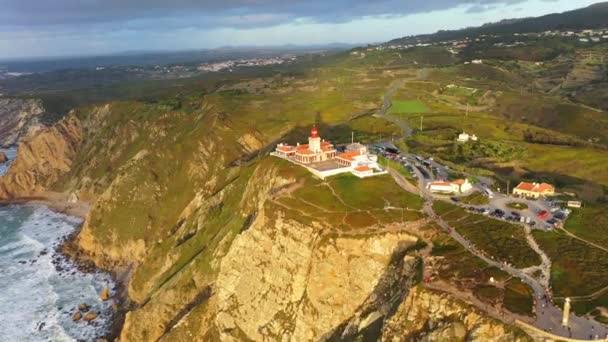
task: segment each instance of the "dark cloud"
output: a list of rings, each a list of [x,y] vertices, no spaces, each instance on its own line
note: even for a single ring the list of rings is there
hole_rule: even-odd
[[[258,27],[274,25],[298,18],[308,18],[317,22],[345,22],[365,16],[414,14],[452,8],[463,5],[473,12],[483,11],[498,5],[518,3],[525,0],[0,0],[0,27],[33,27],[66,26],[70,27],[112,24],[115,29],[118,22],[135,29],[138,25],[149,26],[158,21],[160,27],[163,23],[176,27]]]

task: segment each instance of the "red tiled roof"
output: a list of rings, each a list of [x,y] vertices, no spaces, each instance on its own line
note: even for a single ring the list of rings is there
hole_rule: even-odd
[[[313,155],[314,153],[314,152],[308,149],[302,149],[304,150],[299,150],[298,153],[304,155]]]
[[[517,189],[527,191],[534,191],[534,189],[536,186],[534,184],[525,182],[521,182],[516,188]]]
[[[299,150],[305,150],[309,149],[309,145],[307,144],[301,144],[303,145],[298,145],[296,148]]]
[[[554,190],[554,186],[550,184],[545,183],[541,183],[538,187],[538,192],[543,193],[543,192],[552,191]]]
[[[373,169],[367,166],[358,166],[360,167],[356,167],[355,170],[359,172],[364,172],[373,170]]]
[[[516,188],[516,189],[526,191],[534,192],[539,193],[543,193],[548,191],[552,191],[554,190],[554,186],[550,184],[545,183],[537,184],[529,183],[525,182],[521,182]]]
[[[458,185],[462,185],[466,183],[466,180],[462,179],[458,179],[458,180],[453,181],[450,183]]]
[[[357,156],[361,155],[359,151],[353,151],[351,152],[347,152],[339,155],[338,158],[344,159],[349,161],[353,161],[355,156]]]
[[[277,147],[278,150],[284,152],[291,152],[295,151],[295,147],[286,145],[282,146]]]
[[[321,147],[322,151],[326,152],[333,151],[334,149],[333,147],[329,146],[323,146]]]

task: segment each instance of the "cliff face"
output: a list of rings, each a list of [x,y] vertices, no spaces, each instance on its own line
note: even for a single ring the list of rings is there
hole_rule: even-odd
[[[40,100],[30,99],[4,99],[0,98],[0,146],[5,147],[11,146],[16,144],[26,137],[31,135],[43,127],[38,118],[44,113],[44,109]]]
[[[31,196],[46,190],[70,170],[72,164],[82,140],[82,133],[79,119],[70,114],[52,127],[42,128],[29,134],[19,145],[17,157],[6,174],[0,178],[0,198],[7,199],[24,196]]]
[[[437,292],[420,287],[416,287],[411,290],[407,298],[399,307],[394,315],[385,326],[382,336],[382,341],[410,341],[415,340],[424,341],[533,341],[530,337],[519,329],[511,327],[488,317],[472,306],[452,298],[446,294]]]
[[[92,260],[103,267],[130,274],[127,286],[130,303],[120,341],[240,341],[245,340],[290,341],[337,340],[374,337],[389,340],[409,340],[401,337],[435,336],[439,339],[466,336],[478,341],[493,335],[507,339],[520,336],[498,323],[486,319],[466,305],[452,301],[447,296],[410,289],[419,281],[421,260],[415,253],[417,239],[401,230],[382,208],[355,208],[345,202],[334,207],[351,213],[362,214],[373,212],[381,221],[349,228],[339,226],[349,217],[332,222],[331,213],[307,204],[310,198],[298,198],[297,192],[311,176],[304,169],[274,158],[251,159],[252,154],[273,139],[251,129],[248,122],[239,122],[200,102],[185,104],[186,110],[169,112],[156,106],[138,103],[116,103],[75,111],[53,126],[30,136],[20,147],[18,156],[9,173],[0,179],[1,194],[6,198],[33,194],[50,189],[90,201],[92,206],[74,246],[74,256]],[[307,206],[307,212],[299,211],[298,206]],[[342,189],[350,189],[348,178]]]

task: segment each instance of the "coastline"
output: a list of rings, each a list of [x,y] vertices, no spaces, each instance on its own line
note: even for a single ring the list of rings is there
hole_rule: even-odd
[[[47,192],[47,193],[38,194],[30,196],[26,196],[0,200],[0,205],[25,204],[29,204],[42,205],[47,207],[52,211],[74,217],[85,219],[90,209],[90,203],[83,201],[79,201],[71,202],[67,200],[66,196],[60,193]]]
[[[7,200],[0,200],[0,206],[17,205],[39,205],[44,206],[54,212],[69,216],[81,218],[83,221],[72,233],[62,238],[60,243],[54,251],[63,257],[71,260],[80,271],[86,273],[93,273],[100,271],[109,274],[114,283],[114,290],[108,300],[112,302],[115,308],[111,320],[111,327],[107,334],[98,338],[102,341],[114,341],[119,339],[129,304],[127,288],[130,271],[124,271],[107,269],[99,266],[89,259],[81,258],[80,256],[81,252],[76,240],[90,209],[90,203],[83,201],[68,201],[64,194],[48,192],[47,193],[28,196],[19,197]]]

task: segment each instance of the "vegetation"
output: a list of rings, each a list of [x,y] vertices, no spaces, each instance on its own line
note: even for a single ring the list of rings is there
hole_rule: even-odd
[[[511,203],[507,203],[506,206],[511,209],[520,210],[524,210],[528,209],[528,205],[524,203],[520,202],[509,202]]]
[[[608,246],[608,208],[606,204],[591,204],[579,209],[573,209],[572,213],[565,224],[565,229],[578,237],[590,242],[595,243],[601,246]]]
[[[484,194],[478,191],[476,191],[471,194],[467,196],[462,197],[458,197],[462,203],[473,205],[485,205],[489,204],[489,198]]]
[[[578,303],[575,308],[579,314],[585,314],[595,307],[606,301],[605,297],[595,297],[594,293],[608,286],[608,275],[605,271],[608,266],[608,252],[601,250],[576,239],[561,234],[540,232],[534,232],[534,236],[542,248],[552,260],[551,281],[556,297],[588,297]]]
[[[533,316],[534,314],[534,295],[532,290],[529,286],[518,279],[511,279],[505,287],[504,302],[504,307],[511,312],[524,315]]]
[[[518,268],[524,268],[540,264],[540,256],[534,252],[526,242],[524,231],[521,227],[502,221],[477,214],[470,213],[459,207],[446,203],[437,201],[434,205],[434,210],[479,250],[497,259],[513,265]]]
[[[393,100],[392,105],[388,113],[397,114],[414,114],[425,113],[429,111],[427,107],[423,102],[416,100]]]

